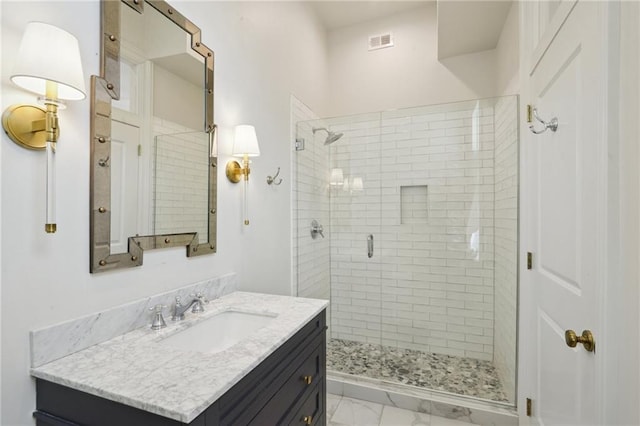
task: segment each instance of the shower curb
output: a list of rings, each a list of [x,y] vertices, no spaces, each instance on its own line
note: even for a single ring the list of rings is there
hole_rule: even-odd
[[[519,422],[515,407],[505,404],[488,401],[484,401],[437,391],[414,389],[416,388],[407,389],[403,387],[379,380],[364,378],[355,378],[350,375],[332,372],[327,372],[327,393],[344,396],[395,407],[486,426],[517,426]]]

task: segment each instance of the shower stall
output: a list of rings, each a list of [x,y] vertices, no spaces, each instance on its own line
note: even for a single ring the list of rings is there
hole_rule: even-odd
[[[518,97],[511,96],[340,117],[306,120],[310,115],[296,114],[293,197],[293,282],[298,296],[329,299],[327,367],[330,379],[351,379],[403,389],[467,397],[511,406],[515,405],[516,379],[518,260]]]

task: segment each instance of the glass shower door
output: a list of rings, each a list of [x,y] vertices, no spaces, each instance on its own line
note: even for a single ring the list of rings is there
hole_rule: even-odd
[[[336,378],[343,374],[355,375],[373,386],[383,379],[386,389],[439,391],[513,405],[516,393],[516,365],[518,266],[518,99],[514,96],[426,106],[384,112],[299,122],[297,137],[304,140],[304,149],[296,152],[295,212],[297,286],[299,296],[330,298],[327,367]],[[309,235],[311,220],[315,218],[323,226],[325,238],[313,240]]]
[[[381,227],[380,198],[380,114],[373,114],[300,122],[297,127],[298,147],[296,153],[296,215],[297,288],[299,297],[330,297],[327,364],[329,370],[341,374],[363,375],[366,370],[379,372],[379,357],[371,357],[372,352],[378,352],[381,341],[381,273],[379,260],[382,247],[379,239]],[[323,227],[324,237],[311,238],[310,227],[313,220]]]
[[[293,173],[295,177],[293,184],[293,202],[294,208],[292,213],[293,227],[292,232],[293,236],[294,266],[292,279],[295,285],[295,294],[300,297],[316,298],[330,300],[330,243],[331,239],[330,224],[330,201],[328,189],[329,157],[329,150],[321,144],[314,143],[313,127],[319,124],[313,121],[299,121],[296,127],[296,142],[294,149]],[[316,232],[312,232],[312,226],[316,227]],[[331,320],[328,316],[327,323]]]
[[[381,123],[384,140],[381,154],[384,159],[382,189],[382,241],[387,250],[382,259],[382,328],[382,351],[393,374],[389,374],[388,382],[502,402],[513,402],[515,395],[515,361],[517,262],[517,97],[506,97],[402,109],[382,113]]]
[[[361,376],[381,372],[380,358],[372,355],[380,351],[382,327],[381,322],[382,306],[380,258],[381,249],[380,240],[381,223],[380,204],[381,163],[380,152],[380,115],[376,113],[325,120],[328,127],[333,133],[343,133],[342,138],[326,146],[330,151],[330,171],[329,175],[331,208],[331,302],[332,320],[327,359],[328,369],[339,373]]]

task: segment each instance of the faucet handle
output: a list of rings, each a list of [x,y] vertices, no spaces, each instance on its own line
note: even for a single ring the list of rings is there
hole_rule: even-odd
[[[154,311],[154,318],[151,327],[154,330],[159,330],[167,326],[165,321],[163,317],[163,311],[167,306],[162,304],[158,304],[153,307],[148,308],[150,311]]]
[[[199,293],[189,295],[198,301],[193,305],[192,312],[195,313],[204,312],[204,304],[206,304],[209,302],[200,291]]]
[[[189,295],[194,298],[199,300],[201,303],[206,304],[209,302],[201,292],[196,292],[198,293],[193,293]]]
[[[161,314],[163,310],[167,308],[167,305],[161,304],[157,304],[154,306],[149,308],[149,311],[154,311],[155,313],[159,313]]]
[[[180,296],[176,296],[174,306],[172,310],[172,314],[171,319],[173,321],[179,321],[184,319],[184,312],[181,312],[181,308],[183,308],[182,300]]]

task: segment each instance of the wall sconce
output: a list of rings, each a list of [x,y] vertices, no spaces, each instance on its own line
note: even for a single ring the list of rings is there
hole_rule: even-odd
[[[36,150],[46,149],[47,157],[47,168],[46,217],[45,232],[50,233],[56,232],[55,205],[55,153],[59,132],[57,110],[65,108],[61,100],[81,100],[85,98],[85,86],[78,41],[74,36],[59,28],[49,24],[38,22],[29,22],[26,27],[18,52],[17,60],[10,78],[18,86],[39,95],[38,99],[45,105],[46,110],[41,107],[21,104],[13,105],[6,109],[2,117],[3,128],[11,140],[25,148]]]
[[[242,157],[242,165],[234,160],[228,162],[226,166],[226,177],[233,183],[238,183],[244,175],[243,196],[243,217],[245,225],[249,225],[248,212],[248,205],[247,188],[250,171],[250,164],[249,157],[256,157],[260,155],[260,151],[254,126],[250,125],[237,125],[235,129],[234,143],[231,156]]]
[[[351,191],[354,192],[358,192],[363,191],[363,182],[362,177],[354,177],[352,181],[351,187]]]
[[[331,170],[330,181],[330,185],[333,186],[342,186],[344,183],[344,177],[343,170],[340,168],[334,168]]]
[[[353,195],[364,190],[363,180],[362,177],[343,177],[341,169],[332,169],[331,181],[330,183],[333,188],[341,187],[343,192]],[[341,172],[333,174],[335,170],[339,170]]]

